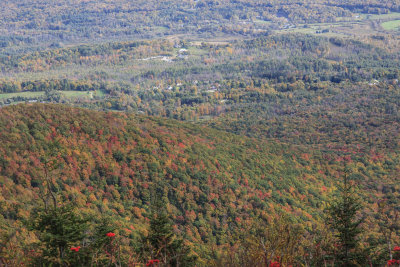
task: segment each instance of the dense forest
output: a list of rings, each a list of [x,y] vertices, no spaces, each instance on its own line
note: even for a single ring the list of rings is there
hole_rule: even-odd
[[[278,220],[276,227],[283,227],[285,223],[297,226],[289,234],[296,234],[299,240],[293,240],[293,246],[301,246],[302,250],[276,251],[276,256],[280,256],[286,263],[300,264],[324,261],[331,261],[336,252],[330,244],[318,249],[316,242],[334,242],[324,225],[324,208],[337,193],[335,188],[341,183],[345,165],[355,186],[363,207],[360,211],[363,217],[362,227],[370,229],[362,235],[363,247],[374,250],[374,257],[369,260],[377,264],[389,258],[384,229],[379,226],[387,220],[393,220],[392,238],[397,238],[396,204],[399,198],[398,189],[399,158],[397,153],[379,153],[372,148],[368,153],[343,149],[339,152],[315,150],[306,150],[301,147],[279,142],[257,140],[190,124],[139,115],[129,115],[110,112],[98,112],[52,105],[35,104],[11,106],[1,110],[1,193],[2,253],[5,260],[20,260],[21,264],[35,257],[26,253],[30,248],[41,249],[39,241],[26,225],[34,215],[30,211],[50,204],[52,200],[48,197],[50,192],[57,203],[74,203],[78,214],[100,221],[103,215],[112,219],[122,246],[127,251],[147,233],[154,203],[157,199],[162,201],[172,220],[174,233],[184,238],[185,243],[200,260],[199,264],[211,265],[240,253],[236,251],[234,244],[243,238],[243,233],[257,231],[255,227]],[[317,258],[307,259],[306,252],[323,254]],[[18,248],[17,257],[9,254],[9,250]],[[229,246],[232,255],[224,255],[223,251]],[[376,203],[386,203],[384,208]],[[79,244],[78,240],[69,244]]]
[[[3,0],[0,6],[0,266],[266,266],[270,267],[309,266],[400,266],[400,1],[318,0],[253,1],[197,0],[193,1],[61,0],[57,1]]]

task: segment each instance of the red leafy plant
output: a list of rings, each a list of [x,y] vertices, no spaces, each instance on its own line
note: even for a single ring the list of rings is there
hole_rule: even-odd
[[[105,235],[108,237],[115,237],[115,233],[110,232]]]
[[[275,261],[276,262],[271,262],[269,266],[270,267],[281,267],[280,263]]]
[[[394,259],[390,260],[387,262],[388,266],[395,265],[399,265],[400,264],[400,260],[399,260]]]
[[[160,261],[157,259],[153,259],[155,260],[149,260],[149,262],[145,265],[148,266],[153,266],[154,264],[158,264]]]
[[[78,252],[79,251],[81,247],[79,246],[75,247],[71,247],[71,249],[69,250],[76,252]]]

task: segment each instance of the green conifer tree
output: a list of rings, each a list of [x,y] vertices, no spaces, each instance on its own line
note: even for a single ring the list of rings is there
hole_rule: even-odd
[[[70,251],[71,247],[79,245],[81,241],[84,237],[84,233],[87,228],[86,220],[77,214],[72,205],[59,206],[61,207],[46,209],[48,210],[39,209],[34,212],[30,223],[30,228],[36,232],[40,241],[42,252],[41,257],[37,259],[39,265],[66,266],[70,266],[72,261],[76,260],[76,255]]]
[[[158,259],[162,266],[194,266],[196,262],[196,257],[192,254],[190,249],[184,243],[182,238],[177,237],[173,231],[172,223],[164,207],[160,204],[156,204],[150,220],[150,227],[148,235],[143,238],[142,255],[146,258]]]
[[[331,203],[327,210],[327,222],[336,233],[336,236],[338,240],[336,257],[337,263],[341,266],[358,266],[360,252],[358,248],[360,240],[359,236],[362,232],[360,225],[363,219],[358,217],[358,213],[362,208],[360,200],[356,195],[354,185],[349,180],[347,173],[343,177],[343,184],[339,187],[340,195],[335,199]]]

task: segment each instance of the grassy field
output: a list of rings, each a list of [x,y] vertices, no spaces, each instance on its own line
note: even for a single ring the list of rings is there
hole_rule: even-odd
[[[16,93],[8,93],[0,94],[0,99],[7,99],[17,97],[35,98],[37,98],[44,95],[44,92],[20,92]]]
[[[202,49],[198,47],[202,44],[199,44],[199,46],[190,46],[188,49],[188,51],[190,55],[194,55],[197,56],[206,54],[206,51],[203,49]]]
[[[257,19],[253,22],[256,23],[263,25],[270,25],[273,23],[270,21],[268,21]]]
[[[72,98],[91,97],[91,95],[94,97],[104,97],[105,93],[101,91],[59,91],[61,94],[68,98]],[[10,93],[6,93],[0,94],[0,99],[8,99],[16,97],[32,98],[33,99],[38,98],[44,95],[44,92],[40,91],[42,92],[26,92]]]
[[[59,91],[60,93],[66,97],[71,98],[88,97],[90,97],[90,91]],[[92,91],[93,96],[96,94]]]
[[[301,26],[294,28],[284,29],[276,31],[278,33],[295,33],[310,34],[329,37],[340,37],[345,36],[345,34],[340,32],[340,30],[337,30],[338,26],[342,26],[346,24],[342,23],[344,24],[337,23],[333,24],[322,23],[320,24],[314,24],[308,25],[308,27]],[[330,31],[323,32],[323,30],[328,30]]]
[[[395,30],[400,28],[400,20],[391,20],[393,21],[388,21],[381,24],[382,27],[386,30]]]
[[[400,18],[400,13],[396,12],[393,12],[393,13],[377,15],[369,15],[363,14],[362,17],[374,20],[379,19],[395,19]]]

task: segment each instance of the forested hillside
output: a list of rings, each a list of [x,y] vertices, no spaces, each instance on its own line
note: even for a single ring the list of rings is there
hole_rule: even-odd
[[[184,238],[185,242],[199,258],[201,264],[211,264],[212,254],[235,243],[249,226],[274,220],[284,213],[291,217],[291,224],[300,225],[304,235],[315,235],[323,229],[323,211],[342,178],[344,161],[351,172],[350,178],[356,182],[364,207],[361,212],[365,218],[364,227],[370,228],[363,238],[366,247],[371,240],[379,241],[381,234],[378,226],[379,218],[377,201],[385,199],[392,203],[398,203],[398,183],[399,163],[398,155],[390,153],[384,154],[344,152],[340,155],[319,150],[305,150],[300,147],[272,141],[265,142],[211,129],[159,118],[119,113],[99,112],[53,105],[36,104],[11,106],[1,110],[0,126],[1,152],[0,199],[3,246],[1,252],[3,257],[15,242],[23,242],[17,246],[20,260],[27,256],[23,253],[31,247],[37,249],[36,238],[27,231],[24,223],[32,217],[31,210],[44,205],[48,181],[58,203],[75,203],[79,214],[90,215],[95,217],[108,216],[113,219],[118,235],[128,240],[125,245],[134,247],[140,235],[146,232],[153,202],[160,198],[174,221],[174,232]],[[301,239],[295,243],[303,248],[290,261],[299,264],[308,260],[302,250],[315,246],[313,239]],[[15,230],[17,241],[5,242]],[[373,246],[380,251],[379,242]]]

